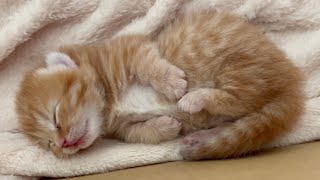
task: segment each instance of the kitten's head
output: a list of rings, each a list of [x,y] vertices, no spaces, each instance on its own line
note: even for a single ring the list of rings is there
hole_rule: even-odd
[[[49,148],[57,157],[63,157],[74,153],[91,145],[101,132],[102,122],[102,114],[104,102],[97,89],[94,84],[92,76],[81,71],[71,58],[65,54],[57,53],[50,53],[46,59],[47,67],[38,69],[26,75],[22,82],[16,98],[16,109],[19,121],[20,129],[28,138],[45,148]]]

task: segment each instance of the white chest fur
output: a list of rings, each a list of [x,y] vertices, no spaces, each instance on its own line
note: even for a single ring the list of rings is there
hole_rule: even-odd
[[[157,93],[152,87],[148,86],[144,86],[140,84],[134,84],[122,95],[121,100],[116,106],[116,111],[121,114],[138,113],[140,114],[154,112],[162,112],[172,107],[172,105],[166,104],[161,102]]]

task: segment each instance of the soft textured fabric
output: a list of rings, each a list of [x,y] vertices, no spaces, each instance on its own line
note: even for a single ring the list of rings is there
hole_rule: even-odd
[[[41,63],[39,57],[46,52],[65,44],[84,44],[123,34],[136,32],[151,33],[166,22],[160,22],[163,16],[170,15],[170,10],[174,10],[178,0],[124,0],[61,0],[57,1],[47,0],[14,0],[0,1],[0,136],[0,174],[8,175],[41,176],[59,177],[80,175],[105,172],[131,167],[170,161],[183,160],[179,154],[179,140],[168,142],[158,145],[149,145],[127,144],[109,140],[101,140],[87,150],[67,160],[61,160],[54,157],[51,153],[41,149],[27,141],[24,136],[16,130],[17,126],[14,110],[14,97],[19,83],[24,73]],[[251,23],[255,25],[280,47],[304,71],[307,78],[305,89],[308,98],[306,111],[300,122],[293,131],[272,143],[267,147],[281,146],[306,142],[320,139],[320,16],[320,1],[316,0],[189,0],[184,2],[182,11],[200,11],[209,8],[229,11],[244,17]]]
[[[199,161],[189,162],[182,161],[163,163],[155,165],[133,168],[105,173],[58,180],[151,180],[164,180],[168,179],[177,180],[271,180],[319,180],[320,173],[318,166],[320,159],[319,153],[320,149],[320,142],[309,143],[274,149],[270,151],[259,153],[254,156],[218,161]]]

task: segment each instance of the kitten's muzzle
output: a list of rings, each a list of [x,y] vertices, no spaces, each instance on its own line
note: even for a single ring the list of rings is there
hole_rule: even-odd
[[[88,124],[86,120],[85,124],[81,130],[77,129],[79,128],[71,129],[68,136],[64,138],[61,139],[59,143],[60,147],[64,148],[77,147],[80,145],[85,143],[86,139],[86,137],[88,129]]]
[[[64,148],[75,147],[79,146],[79,145],[84,143],[85,141],[85,135],[87,134],[82,135],[80,138],[79,138],[75,140],[71,141],[66,141],[68,140],[64,139],[62,144],[61,147]]]

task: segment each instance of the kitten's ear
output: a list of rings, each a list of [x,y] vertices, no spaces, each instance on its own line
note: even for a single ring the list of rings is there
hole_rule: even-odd
[[[66,54],[58,52],[52,52],[48,54],[47,53],[46,60],[47,68],[49,68],[59,66],[63,66],[67,68],[76,68],[78,67],[76,63]]]

